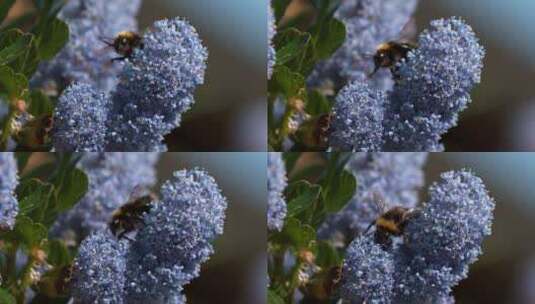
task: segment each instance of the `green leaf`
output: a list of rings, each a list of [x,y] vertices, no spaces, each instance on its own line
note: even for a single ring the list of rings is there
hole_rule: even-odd
[[[86,174],[80,169],[75,168],[67,171],[58,186],[57,201],[58,201],[57,210],[60,212],[70,209],[73,206],[84,196],[88,189],[88,178]]]
[[[54,188],[52,184],[45,183],[37,179],[27,179],[22,181],[20,185],[17,188],[17,197],[19,198],[20,214],[27,216],[35,222],[43,223],[46,211],[53,206],[51,206],[51,196],[54,190]]]
[[[30,103],[29,107],[28,112],[34,116],[37,117],[41,116],[45,114],[52,114],[54,110],[54,106],[51,100],[44,94],[38,90],[32,90],[30,94]]]
[[[23,51],[28,48],[33,38],[33,35],[24,33],[18,29],[13,29],[0,33],[0,65],[5,65],[10,63],[22,55]]]
[[[73,257],[71,253],[65,244],[62,240],[49,240],[46,247],[47,255],[47,262],[54,266],[62,266],[67,265],[71,262]]]
[[[343,208],[349,201],[353,196],[355,192],[356,188],[356,181],[354,176],[350,173],[344,170],[341,172],[333,176],[328,180],[323,192],[323,196],[327,212],[331,212],[332,213],[337,212]]]
[[[5,66],[0,66],[0,94],[6,94],[5,97],[9,100],[15,100],[23,98],[25,94],[28,85],[28,81],[24,75],[15,73],[11,67],[3,65]]]
[[[47,237],[47,230],[45,226],[39,223],[35,223],[28,217],[21,215],[17,216],[16,224],[14,230],[13,230],[16,236],[16,239],[24,244],[29,248],[40,244],[41,241]]]
[[[270,289],[268,289],[268,304],[285,304],[285,302],[283,298],[279,296],[276,292]]]
[[[342,261],[342,257],[334,247],[330,243],[323,241],[317,242],[316,264],[323,268],[328,268],[334,266],[338,266]]]
[[[44,60],[49,60],[53,58],[64,46],[67,42],[69,38],[69,29],[67,25],[62,21],[56,18],[53,18],[45,24],[43,28],[40,31],[40,35],[38,39],[38,48],[39,56]]]
[[[274,72],[272,78],[270,82],[270,86],[273,86],[274,90],[282,93],[288,98],[296,97],[304,95],[305,80],[303,76],[298,73],[292,71],[287,67],[283,66],[279,66],[274,69]]]
[[[313,242],[316,238],[316,231],[310,225],[302,224],[298,219],[294,218],[287,218],[286,222],[282,231],[278,233],[273,234],[273,238],[278,242],[294,248],[296,251],[300,249],[307,249],[311,247]]]
[[[301,31],[295,28],[290,28],[281,32],[275,37],[276,55],[276,65],[285,65],[291,70],[306,76],[313,68],[316,62],[315,60],[313,38],[310,33]]]
[[[305,111],[312,116],[317,116],[331,112],[331,102],[317,90],[313,90],[308,92],[308,99],[305,107]]]
[[[293,198],[289,200],[287,207],[287,216],[292,217],[297,216],[302,213],[306,211],[311,211],[314,203],[316,202],[319,197],[321,191],[321,187],[317,185],[312,184],[307,181],[302,180],[297,182],[290,184],[287,189],[288,197]]]
[[[0,288],[0,303],[5,304],[16,304],[15,298],[6,290],[2,288]]]
[[[335,19],[330,19],[320,30],[316,38],[316,44],[315,53],[318,59],[320,60],[329,58],[344,42],[346,38],[346,31],[345,26],[342,22]]]
[[[2,23],[7,16],[10,9],[15,2],[15,0],[2,0],[0,3],[0,24]]]
[[[0,33],[0,65],[8,65],[16,72],[24,75],[29,78],[35,71],[39,62],[35,37],[29,33],[25,33],[18,29],[11,29]]]

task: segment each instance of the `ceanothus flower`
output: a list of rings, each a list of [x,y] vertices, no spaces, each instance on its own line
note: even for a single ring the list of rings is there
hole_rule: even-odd
[[[342,270],[342,276],[339,293],[341,298],[347,300],[351,303],[359,303],[386,304],[391,303],[394,283],[394,273],[395,269],[392,254],[382,249],[382,247],[374,242],[373,238],[368,238],[365,237],[354,240],[347,249]]]
[[[354,82],[342,89],[338,95],[332,111],[333,117],[330,129],[329,140],[330,145],[344,151],[381,151],[383,144],[383,130],[384,108],[386,101],[386,97],[384,93],[370,88],[366,83]]]
[[[353,154],[346,167],[355,177],[357,181],[357,189],[353,198],[341,211],[328,216],[318,232],[322,239],[343,237],[345,241],[349,241],[362,232],[383,212],[380,208],[377,200],[381,200],[387,208],[395,206],[401,206],[409,208],[415,207],[418,200],[418,192],[424,184],[424,176],[423,167],[427,158],[427,153],[407,153],[371,152],[366,153],[362,152]]]
[[[222,234],[227,203],[214,179],[201,169],[175,171],[172,179],[167,181],[161,188],[159,201],[153,203],[151,210],[144,218],[144,227],[140,229],[127,257],[127,277],[126,298],[128,303],[167,303],[172,298],[174,302],[180,298],[181,286],[198,276],[201,263],[205,262],[213,252],[213,247],[211,243],[218,235]]]
[[[439,142],[441,135],[457,123],[459,113],[466,108],[470,100],[470,90],[480,81],[485,51],[479,42],[471,27],[460,19],[455,18],[441,19],[431,22],[431,28],[420,35],[418,48],[408,54],[407,60],[399,65],[399,79],[393,91],[386,111],[385,128],[386,141],[385,150],[436,151],[444,150]]]
[[[459,113],[466,108],[470,100],[470,90],[480,81],[484,51],[470,26],[459,19],[455,18],[435,20],[431,24],[431,29],[425,31],[420,35],[419,47],[409,53],[406,59],[399,63],[396,83],[384,102],[382,93],[371,93],[369,86],[350,84],[341,91],[333,108],[344,110],[334,112],[335,131],[329,137],[333,149],[359,151],[440,151],[445,150],[440,141],[443,134],[456,125]],[[374,142],[368,139],[378,138],[377,129],[370,126],[378,124],[371,117],[378,118],[378,113],[383,113],[382,137]],[[352,106],[355,110],[351,111],[347,109]]]
[[[56,151],[73,151],[80,152],[101,151],[106,143],[106,124],[108,120],[108,104],[107,97],[102,93],[96,92],[94,88],[87,84],[73,84],[65,90],[58,103],[54,113],[53,144]]]
[[[17,165],[13,152],[4,152],[0,154],[0,229],[12,229],[15,224],[15,219],[19,210],[18,205],[18,201],[15,195],[15,189],[18,184],[18,174]]]
[[[126,256],[128,248],[128,241],[123,240],[119,241],[108,230],[98,232],[94,233],[87,237],[81,244],[74,262],[72,285],[72,296],[76,304],[77,303],[119,304],[128,303],[124,301],[124,289],[126,281],[124,274],[126,267]]]
[[[481,179],[468,171],[462,170],[443,173],[439,182],[434,183],[429,190],[429,201],[416,211],[415,217],[411,218],[405,229],[403,238],[390,247],[368,245],[374,241],[373,233],[362,234],[350,243],[344,264],[341,294],[346,300],[355,302],[364,301],[374,303],[453,303],[454,299],[451,295],[451,288],[467,277],[469,265],[475,262],[481,253],[481,247],[484,237],[490,235],[493,217],[494,201],[489,195]],[[378,285],[379,277],[382,282],[394,282]],[[374,285],[376,288],[362,288]],[[377,285],[382,292],[377,292]],[[358,290],[353,290],[357,287],[362,287]]]
[[[368,82],[371,87],[388,90],[392,87],[391,73],[387,70],[381,70],[371,79],[367,76],[373,71],[374,67],[372,55],[376,52],[378,45],[387,41],[398,40],[409,23],[417,5],[418,0],[343,0],[335,13],[335,17],[341,20],[346,25],[346,39],[343,45],[327,60],[319,64],[309,78],[309,82],[313,85],[321,86],[327,80],[333,81],[336,87],[340,87],[349,82]]]
[[[276,33],[276,30],[275,19],[272,7],[268,4],[268,40],[267,66],[268,79],[272,77],[271,76],[273,72],[273,66],[275,65],[276,57],[276,52],[273,45],[273,39]]]
[[[81,160],[79,166],[88,176],[89,182],[89,189],[85,196],[69,211],[60,215],[52,228],[52,234],[63,236],[70,231],[77,233],[78,239],[82,239],[87,235],[94,231],[106,229],[113,211],[128,201],[130,197],[136,188],[146,189],[154,185],[156,181],[155,165],[158,159],[158,153],[85,153]]]
[[[281,230],[283,226],[287,211],[286,204],[283,193],[287,185],[286,169],[280,152],[269,152],[268,155],[267,174],[268,188],[268,203],[267,218],[268,228],[271,230]]]
[[[467,277],[469,265],[475,262],[481,254],[481,246],[485,237],[491,234],[491,227],[495,202],[489,195],[482,180],[469,171],[462,170],[442,173],[440,180],[432,185],[429,190],[429,202],[424,205],[420,214],[409,222],[404,233],[404,247],[402,253],[411,257],[400,259],[398,282],[396,289],[400,299],[406,299],[410,302],[420,299],[429,298],[431,302],[437,298],[446,297],[450,294],[451,288]]]
[[[203,83],[206,66],[207,52],[194,28],[187,22],[179,18],[157,21],[143,37],[144,48],[135,50],[132,56],[125,61],[123,69],[119,76],[119,82],[115,90],[103,101],[98,93],[81,95],[71,94],[80,90],[76,84],[61,97],[55,116],[67,118],[67,123],[60,124],[55,130],[53,143],[72,142],[69,147],[55,146],[59,151],[68,148],[75,150],[112,151],[163,151],[167,149],[163,143],[164,136],[180,125],[181,115],[188,110],[194,102],[193,95],[195,88]],[[84,137],[84,140],[73,141],[68,137],[73,125],[79,126],[81,133],[90,135],[93,126],[97,128],[93,139]],[[99,119],[83,119],[69,112],[74,109],[82,109],[87,112],[96,111],[100,112],[91,116]],[[100,122],[98,126],[94,126],[96,121]],[[94,107],[100,105],[99,110]],[[105,132],[105,139],[101,137]],[[89,141],[91,147],[87,147]]]
[[[45,87],[52,85],[61,90],[72,82],[81,82],[89,84],[99,91],[108,92],[114,88],[117,82],[117,77],[123,66],[118,63],[112,63],[111,59],[118,56],[113,50],[106,47],[102,39],[113,39],[120,31],[137,31],[137,22],[135,18],[140,7],[142,0],[69,0],[59,13],[59,18],[68,24],[70,33],[68,42],[63,49],[53,60],[41,63],[32,81],[32,87]]]
[[[135,51],[131,59],[127,61],[121,74],[119,84],[112,97],[114,118],[112,122],[109,149],[125,151],[149,151],[160,145],[164,136],[180,125],[181,115],[189,109],[193,103],[193,93],[196,87],[204,82],[204,78],[208,53],[201,41],[195,28],[185,21],[179,18],[157,21],[149,31],[143,37],[145,47]]]

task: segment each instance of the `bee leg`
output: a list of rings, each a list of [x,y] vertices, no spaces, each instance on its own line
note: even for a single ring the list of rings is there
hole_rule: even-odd
[[[380,67],[381,66],[376,66],[373,71],[373,72],[368,75],[368,78],[371,78],[379,71]]]
[[[118,239],[122,239],[123,238],[128,240],[132,242],[135,240],[126,235],[127,231],[125,230],[123,231],[119,234]]]
[[[392,245],[392,240],[388,234],[384,233],[375,233],[375,235],[374,237],[377,244],[381,245],[382,248],[386,250],[390,248]]]
[[[123,61],[127,59],[127,57],[115,57],[117,58],[113,58],[112,57],[111,62],[119,61]]]

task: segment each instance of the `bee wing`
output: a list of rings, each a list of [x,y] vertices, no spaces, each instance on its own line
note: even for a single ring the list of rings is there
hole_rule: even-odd
[[[142,185],[138,185],[134,187],[131,192],[128,201],[130,202],[134,201],[139,198],[145,195],[146,191],[145,187],[142,186]]]
[[[388,210],[384,197],[379,192],[375,191],[372,194],[372,200],[376,205],[378,207],[379,211],[381,214],[387,212]]]
[[[405,25],[400,33],[399,39],[398,40],[403,42],[407,42],[409,43],[414,40],[414,39],[417,34],[417,26],[415,18],[411,18]]]

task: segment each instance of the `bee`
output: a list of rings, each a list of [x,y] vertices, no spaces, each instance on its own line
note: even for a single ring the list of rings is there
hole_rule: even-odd
[[[305,287],[305,292],[306,296],[310,301],[322,303],[327,301],[332,298],[336,290],[341,279],[342,273],[342,266],[334,266],[320,272],[315,276],[311,280]]]
[[[309,149],[320,150],[325,150],[328,146],[328,136],[330,131],[332,120],[332,114],[328,113],[313,117],[302,124],[297,133],[297,137],[304,146]]]
[[[156,198],[153,193],[141,196],[135,195],[125,204],[113,212],[111,220],[109,224],[110,231],[119,239],[126,237],[126,234],[136,230],[144,224],[143,219],[144,214],[150,211],[151,207],[151,204]],[[134,192],[136,192],[135,188]]]
[[[373,60],[375,65],[374,71],[369,75],[372,76],[380,69],[383,68],[390,68],[393,74],[396,74],[397,70],[397,63],[406,58],[409,52],[417,47],[416,45],[406,42],[402,42],[390,41],[385,43],[380,44],[377,49],[376,52],[373,56]]]
[[[63,297],[68,295],[72,279],[72,275],[74,270],[74,266],[73,263],[57,267],[46,273],[44,275],[39,281],[37,285],[41,294],[45,295],[50,298]]]
[[[54,122],[52,115],[47,114],[37,117],[30,117],[29,120],[20,126],[13,126],[13,130],[17,130],[14,137],[18,145],[16,150],[29,150],[34,151],[44,147],[49,141]],[[16,121],[15,124],[19,124]]]
[[[325,114],[321,115],[318,119],[317,127],[315,131],[315,137],[320,147],[327,147],[328,145],[328,136],[332,121],[332,114],[328,113],[330,114]]]
[[[376,220],[375,219],[365,231],[366,234],[374,225],[375,229],[374,238],[376,243],[380,244],[383,248],[387,248],[391,246],[392,242],[391,236],[395,236],[398,237],[403,235],[405,227],[408,223],[417,213],[417,209],[408,208],[397,206],[387,210],[383,200],[377,197],[375,193],[376,198],[374,200],[380,207],[384,211]]]
[[[134,32],[128,31],[123,31],[118,34],[112,41],[108,41],[105,39],[101,40],[107,45],[114,48],[117,53],[123,57],[112,58],[112,61],[121,61],[130,58],[136,48],[144,49],[144,43],[142,37],[138,34]]]

